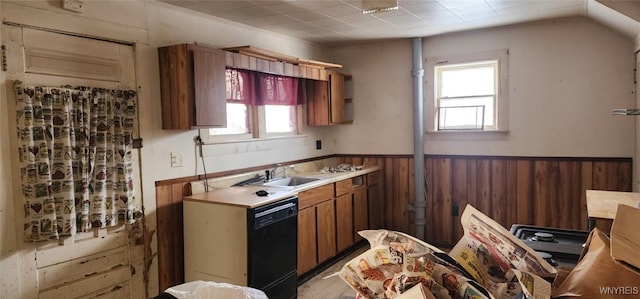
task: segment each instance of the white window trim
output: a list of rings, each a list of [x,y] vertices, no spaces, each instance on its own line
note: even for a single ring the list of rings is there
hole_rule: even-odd
[[[303,134],[304,130],[304,125],[303,112],[306,111],[305,106],[301,105],[296,105],[294,113],[295,113],[295,119],[296,123],[295,130],[291,132],[270,133],[266,132],[266,125],[259,125],[259,132],[258,136],[263,136],[268,139],[271,138],[278,138],[295,137]],[[264,107],[261,105],[259,111],[258,109],[259,119],[266,121],[266,112]]]
[[[508,64],[508,49],[501,49],[490,51],[457,55],[446,56],[428,57],[426,61],[425,76],[425,128],[427,133],[442,133],[446,134],[451,133],[455,134],[460,133],[471,134],[493,132],[509,132],[509,119]],[[478,130],[471,133],[467,130],[452,130],[438,131],[437,116],[437,104],[435,100],[435,88],[434,84],[435,80],[435,65],[471,63],[488,60],[498,60],[499,75],[498,82],[499,87],[497,91],[498,101],[496,105],[497,114],[495,115],[496,119],[496,128],[491,130]]]

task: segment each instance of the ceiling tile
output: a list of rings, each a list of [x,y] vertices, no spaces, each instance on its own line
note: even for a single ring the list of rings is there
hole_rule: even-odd
[[[362,40],[414,36],[427,36],[435,34],[503,25],[555,17],[587,15],[587,5],[590,0],[398,0],[399,9],[394,11],[366,15],[361,13],[361,0],[158,0],[202,13],[299,38],[328,45]]]

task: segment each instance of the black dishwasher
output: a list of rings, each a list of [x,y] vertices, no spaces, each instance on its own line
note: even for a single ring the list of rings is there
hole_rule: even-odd
[[[291,197],[270,204],[247,210],[248,246],[248,286],[264,291],[269,299],[290,299],[297,298],[297,229],[298,197]]]

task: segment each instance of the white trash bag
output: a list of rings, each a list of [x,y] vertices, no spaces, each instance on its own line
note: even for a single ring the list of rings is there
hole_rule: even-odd
[[[179,299],[269,299],[263,291],[249,287],[239,286],[227,283],[219,283],[208,281],[192,281],[169,288],[165,292]]]

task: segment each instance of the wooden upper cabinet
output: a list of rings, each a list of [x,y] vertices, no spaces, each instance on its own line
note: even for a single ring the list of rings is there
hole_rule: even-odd
[[[344,82],[345,78],[343,74],[333,71],[327,71],[327,75],[329,83],[330,105],[330,122],[336,124],[343,123],[346,121],[345,110]]]
[[[173,129],[186,130],[198,128],[226,127],[225,53],[221,50],[192,44],[181,44],[158,48],[161,90],[162,115],[163,129]]]
[[[351,99],[345,98],[345,81],[351,77],[335,71],[326,70],[326,80],[307,80],[307,103],[308,125],[313,126],[321,126],[352,123],[353,119],[347,105],[351,103]]]

